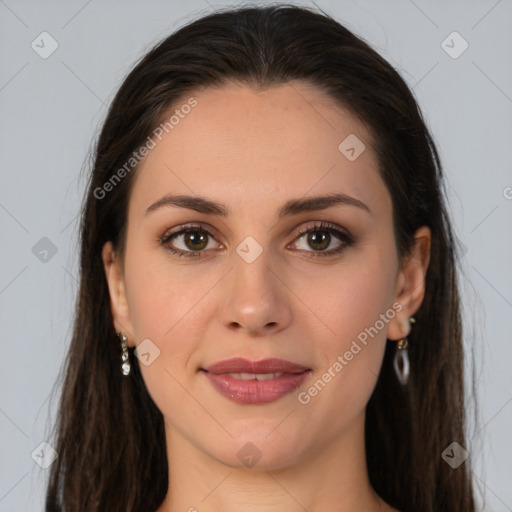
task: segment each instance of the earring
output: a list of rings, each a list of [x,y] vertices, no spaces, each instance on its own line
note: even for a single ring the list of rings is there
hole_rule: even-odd
[[[120,331],[117,335],[121,341],[122,353],[121,357],[122,363],[122,371],[123,375],[128,376],[131,370],[131,366],[129,360],[129,356],[127,344],[126,345],[127,338],[125,334]]]
[[[393,363],[395,372],[399,381],[403,387],[406,385],[408,381],[410,368],[408,353],[408,343],[407,336],[397,342],[397,345],[396,349]],[[409,321],[411,324],[415,322],[414,318],[410,316]]]

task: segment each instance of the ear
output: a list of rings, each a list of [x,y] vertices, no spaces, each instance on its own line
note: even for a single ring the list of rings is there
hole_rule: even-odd
[[[423,226],[416,231],[414,245],[409,256],[404,262],[397,278],[395,290],[394,302],[399,303],[402,307],[393,319],[388,323],[387,338],[391,340],[398,340],[407,336],[411,330],[409,319],[420,307],[423,301],[425,293],[425,280],[428,267],[430,261],[431,231],[427,226]]]
[[[102,259],[108,285],[110,298],[110,305],[116,332],[124,332],[128,338],[127,345],[134,346],[132,332],[133,332],[126,295],[122,264],[120,257],[115,252],[112,244],[109,240],[103,247],[102,252]]]

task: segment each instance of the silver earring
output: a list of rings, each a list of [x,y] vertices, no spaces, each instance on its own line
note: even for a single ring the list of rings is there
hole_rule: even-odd
[[[403,387],[406,385],[408,381],[410,370],[410,366],[408,352],[408,344],[407,336],[397,342],[397,346],[396,349],[393,363],[395,372],[399,381]],[[411,316],[409,319],[409,323],[414,323],[415,319]]]
[[[122,371],[123,375],[128,376],[131,370],[131,366],[129,360],[129,356],[127,344],[126,345],[127,338],[125,334],[120,331],[117,335],[121,341],[122,353],[121,357],[122,363]]]

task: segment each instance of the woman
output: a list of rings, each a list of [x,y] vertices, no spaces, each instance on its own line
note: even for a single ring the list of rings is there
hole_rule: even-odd
[[[46,502],[46,511],[320,511],[470,512],[475,510],[469,464],[466,457],[461,328],[453,235],[445,208],[441,166],[437,151],[411,92],[395,70],[368,45],[329,16],[304,8],[283,5],[263,8],[246,7],[217,12],[185,26],[152,49],[129,74],[116,95],[100,135],[82,215],[80,289],[54,444],[59,455],[52,467]]]

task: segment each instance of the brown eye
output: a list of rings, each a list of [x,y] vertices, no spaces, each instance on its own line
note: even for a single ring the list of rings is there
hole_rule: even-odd
[[[170,252],[179,256],[192,257],[201,257],[205,250],[213,248],[210,242],[215,239],[212,233],[208,230],[200,226],[190,226],[174,232],[164,235],[160,240],[161,245],[164,245]]]
[[[331,236],[329,232],[325,231],[316,231],[308,233],[307,238],[307,243],[315,250],[319,250],[321,251],[327,249],[329,245],[331,240]]]
[[[336,255],[355,242],[353,237],[347,233],[342,231],[329,223],[322,222],[318,224],[301,229],[300,235],[293,244],[296,248],[302,251],[313,253],[314,257],[324,257]],[[339,243],[333,248],[327,250],[336,239]],[[302,238],[306,240],[301,242]]]
[[[204,249],[207,245],[208,241],[208,235],[203,232],[195,231],[192,232],[188,232],[182,236],[184,236],[183,242],[186,247],[192,250],[200,250]]]

